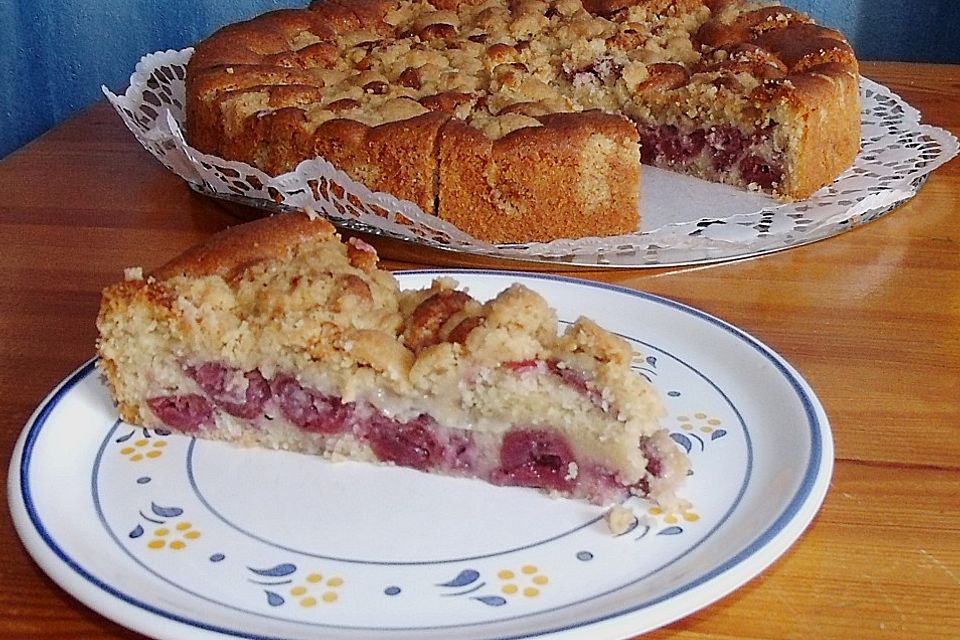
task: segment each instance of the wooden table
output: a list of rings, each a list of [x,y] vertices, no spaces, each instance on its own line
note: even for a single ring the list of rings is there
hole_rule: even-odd
[[[821,398],[832,423],[836,448],[836,472],[822,511],[801,539],[770,568],[730,596],[649,636],[653,638],[776,638],[960,638],[960,172],[956,160],[936,172],[913,200],[896,212],[841,236],[765,257],[697,268],[579,272],[573,275],[628,286],[688,303],[733,323],[770,345],[802,372]],[[8,460],[20,429],[47,391],[93,354],[99,291],[131,265],[156,266],[190,244],[236,221],[223,207],[194,193],[142,150],[105,103],[96,105],[0,163],[0,453]],[[0,640],[32,638],[141,638],[87,609],[49,580],[25,552],[8,518],[0,526]],[[960,67],[865,63],[864,74],[891,87],[923,112],[925,121],[960,133]],[[405,262],[387,258],[387,267],[423,267],[409,251]]]

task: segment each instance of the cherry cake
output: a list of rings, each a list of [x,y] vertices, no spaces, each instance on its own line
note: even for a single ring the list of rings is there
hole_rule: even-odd
[[[292,171],[304,160],[320,156],[372,190],[389,192],[487,242],[524,242],[633,233],[637,230],[642,163],[793,200],[803,199],[833,180],[854,161],[860,145],[859,66],[853,50],[840,32],[818,25],[803,13],[768,0],[316,0],[303,8],[275,11],[224,28],[198,44],[188,66],[185,81],[186,136],[192,146],[206,153],[256,166],[272,176]]]
[[[427,289],[403,291],[390,273],[380,268],[374,248],[356,239],[342,243],[328,222],[298,214],[283,214],[234,227],[216,235],[144,277],[141,269],[129,269],[124,280],[105,289],[97,323],[99,363],[123,420],[190,436],[344,459],[390,464],[441,474],[478,478],[493,484],[529,487],[605,505],[634,493],[671,506],[688,469],[686,457],[658,424],[663,405],[649,383],[630,368],[634,353],[626,342],[583,317],[559,333],[557,315],[539,294],[517,283],[486,302],[479,302],[449,279],[437,279]]]

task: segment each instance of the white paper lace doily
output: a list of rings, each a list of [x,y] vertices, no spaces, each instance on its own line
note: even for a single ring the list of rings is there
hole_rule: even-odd
[[[477,240],[412,204],[381,192],[372,192],[321,158],[304,161],[292,172],[274,178],[249,165],[204,154],[186,144],[183,133],[185,68],[194,49],[147,54],[139,62],[124,96],[102,89],[125,123],[144,147],[198,192],[270,211],[303,209],[317,212],[342,227],[413,242],[447,252],[550,265],[614,267],[657,267],[707,263],[768,253],[830,237],[880,217],[915,195],[928,174],[958,154],[958,139],[945,130],[920,123],[920,113],[887,88],[865,78],[861,79],[862,115],[862,149],[855,162],[836,181],[802,202],[782,203],[765,196],[645,167],[640,207],[643,213],[640,231],[622,236],[494,246]]]

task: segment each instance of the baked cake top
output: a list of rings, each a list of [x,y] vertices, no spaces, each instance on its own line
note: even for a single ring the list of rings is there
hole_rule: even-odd
[[[808,103],[831,90],[831,84],[858,71],[853,52],[840,33],[814,24],[807,16],[776,4],[738,0],[585,0],[317,0],[308,9],[278,11],[222,29],[200,45],[189,64],[187,80],[200,98],[219,104],[227,133],[240,128],[246,118],[288,108],[304,112],[308,129],[339,117],[374,126],[436,111],[457,116],[494,140],[522,127],[541,126],[538,117],[552,113],[598,110],[625,114],[639,122],[668,112],[678,121],[695,118],[702,123],[739,121],[745,130],[761,130],[778,118],[777,111]]]

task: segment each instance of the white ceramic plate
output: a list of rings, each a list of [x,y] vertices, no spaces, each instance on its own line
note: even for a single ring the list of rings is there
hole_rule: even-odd
[[[636,498],[627,503],[641,516],[636,527],[622,536],[611,536],[597,507],[546,497],[531,489],[491,487],[474,480],[442,478],[405,469],[341,463],[288,453],[244,449],[133,427],[120,421],[91,361],[72,374],[41,404],[23,431],[10,467],[9,492],[14,522],[31,555],[56,582],[91,608],[124,625],[156,638],[363,639],[623,638],[667,624],[713,602],[757,575],[793,543],[815,515],[827,490],[833,463],[832,439],[825,413],[809,386],[788,363],[757,340],[721,320],[675,302],[621,288],[552,276],[494,272],[425,271],[399,274],[403,287],[424,287],[436,275],[452,275],[482,300],[518,280],[542,293],[568,323],[585,313],[630,341],[638,353],[635,365],[659,390],[668,404],[667,425],[677,445],[689,451],[694,469],[683,495],[692,504],[684,515],[667,517]]]

